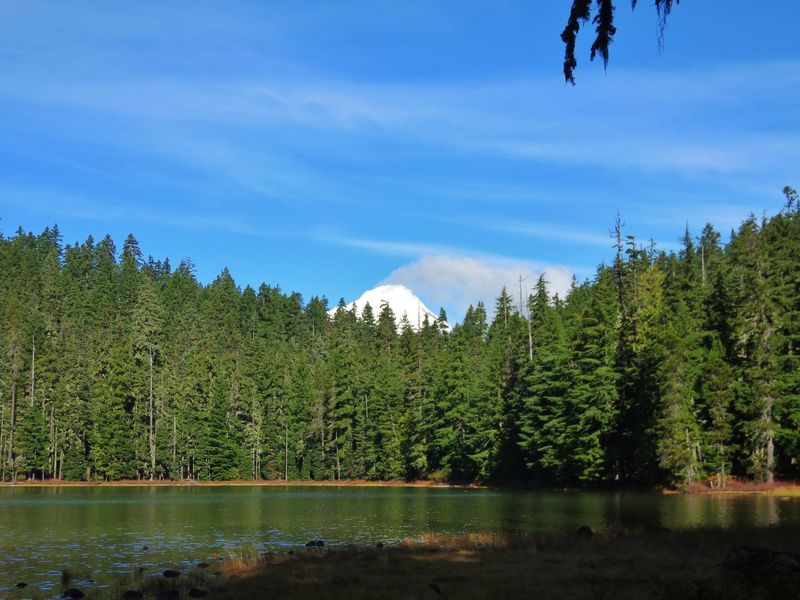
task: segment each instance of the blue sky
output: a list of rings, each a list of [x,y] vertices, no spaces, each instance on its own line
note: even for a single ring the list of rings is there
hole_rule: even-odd
[[[569,2],[490,2],[39,2],[0,0],[0,226],[6,234],[58,224],[67,243],[110,232],[119,244],[132,231],[147,255],[194,260],[200,281],[209,282],[226,265],[240,284],[272,283],[289,290],[351,300],[368,288],[387,281],[408,284],[435,310],[442,304],[456,320],[470,301],[491,301],[504,283],[515,286],[520,273],[529,284],[543,271],[555,289],[564,289],[573,273],[582,280],[613,253],[608,235],[618,209],[629,232],[671,248],[687,223],[696,234],[707,220],[726,233],[748,214],[779,211],[783,185],[800,186],[800,49],[796,42],[797,0],[681,2],[669,19],[663,52],[659,53],[655,11],[644,1],[633,13],[625,0],[618,2],[616,36],[608,70],[588,61],[589,31],[580,36],[576,87],[563,84],[561,39]]]

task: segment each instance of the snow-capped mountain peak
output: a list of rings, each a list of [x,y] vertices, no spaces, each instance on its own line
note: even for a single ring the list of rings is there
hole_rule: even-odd
[[[346,306],[349,310],[355,305],[359,315],[361,315],[365,306],[369,304],[372,309],[376,319],[381,309],[382,304],[386,302],[392,310],[399,325],[405,314],[413,329],[419,329],[427,316],[431,323],[438,320],[437,315],[430,310],[410,289],[403,285],[395,284],[389,284],[376,287],[365,292],[357,299]],[[332,317],[338,309],[334,308],[328,312]],[[445,322],[445,326],[449,329],[449,325]]]

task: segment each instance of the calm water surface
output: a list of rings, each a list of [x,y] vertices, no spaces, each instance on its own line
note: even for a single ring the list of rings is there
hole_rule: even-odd
[[[321,538],[329,544],[373,544],[379,541],[391,542],[428,533],[506,532],[549,533],[569,532],[585,522],[599,528],[659,525],[675,529],[708,526],[732,527],[754,525],[800,524],[800,500],[763,496],[667,496],[627,493],[562,493],[424,488],[280,487],[194,487],[0,488],[0,597],[11,594],[15,582],[24,581],[31,585],[29,594],[59,590],[61,570],[67,568],[82,575],[84,585],[102,586],[117,573],[130,573],[141,566],[150,571],[185,567],[216,556],[298,547],[310,539]]]

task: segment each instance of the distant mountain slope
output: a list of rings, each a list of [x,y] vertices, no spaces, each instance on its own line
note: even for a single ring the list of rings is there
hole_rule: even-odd
[[[367,303],[371,306],[377,319],[382,303],[387,302],[392,310],[399,325],[404,314],[413,328],[417,329],[421,326],[427,316],[430,322],[438,321],[438,316],[429,309],[410,289],[402,285],[382,285],[364,292],[358,299],[348,304],[348,310],[355,305],[360,316]],[[336,307],[328,312],[332,316],[336,311]],[[451,327],[445,322],[446,328]]]

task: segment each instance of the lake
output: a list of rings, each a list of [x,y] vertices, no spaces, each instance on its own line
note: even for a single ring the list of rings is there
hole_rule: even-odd
[[[81,584],[103,586],[116,573],[130,573],[141,566],[154,573],[168,567],[182,568],[213,557],[299,547],[311,539],[322,539],[331,545],[388,543],[428,533],[570,533],[583,523],[599,528],[635,528],[657,525],[674,529],[708,526],[728,527],[800,524],[800,500],[761,495],[701,496],[620,493],[513,491],[444,488],[277,486],[197,486],[177,487],[0,487],[0,596],[6,596],[19,580],[45,593],[58,589],[62,569],[70,569],[82,578]]]

